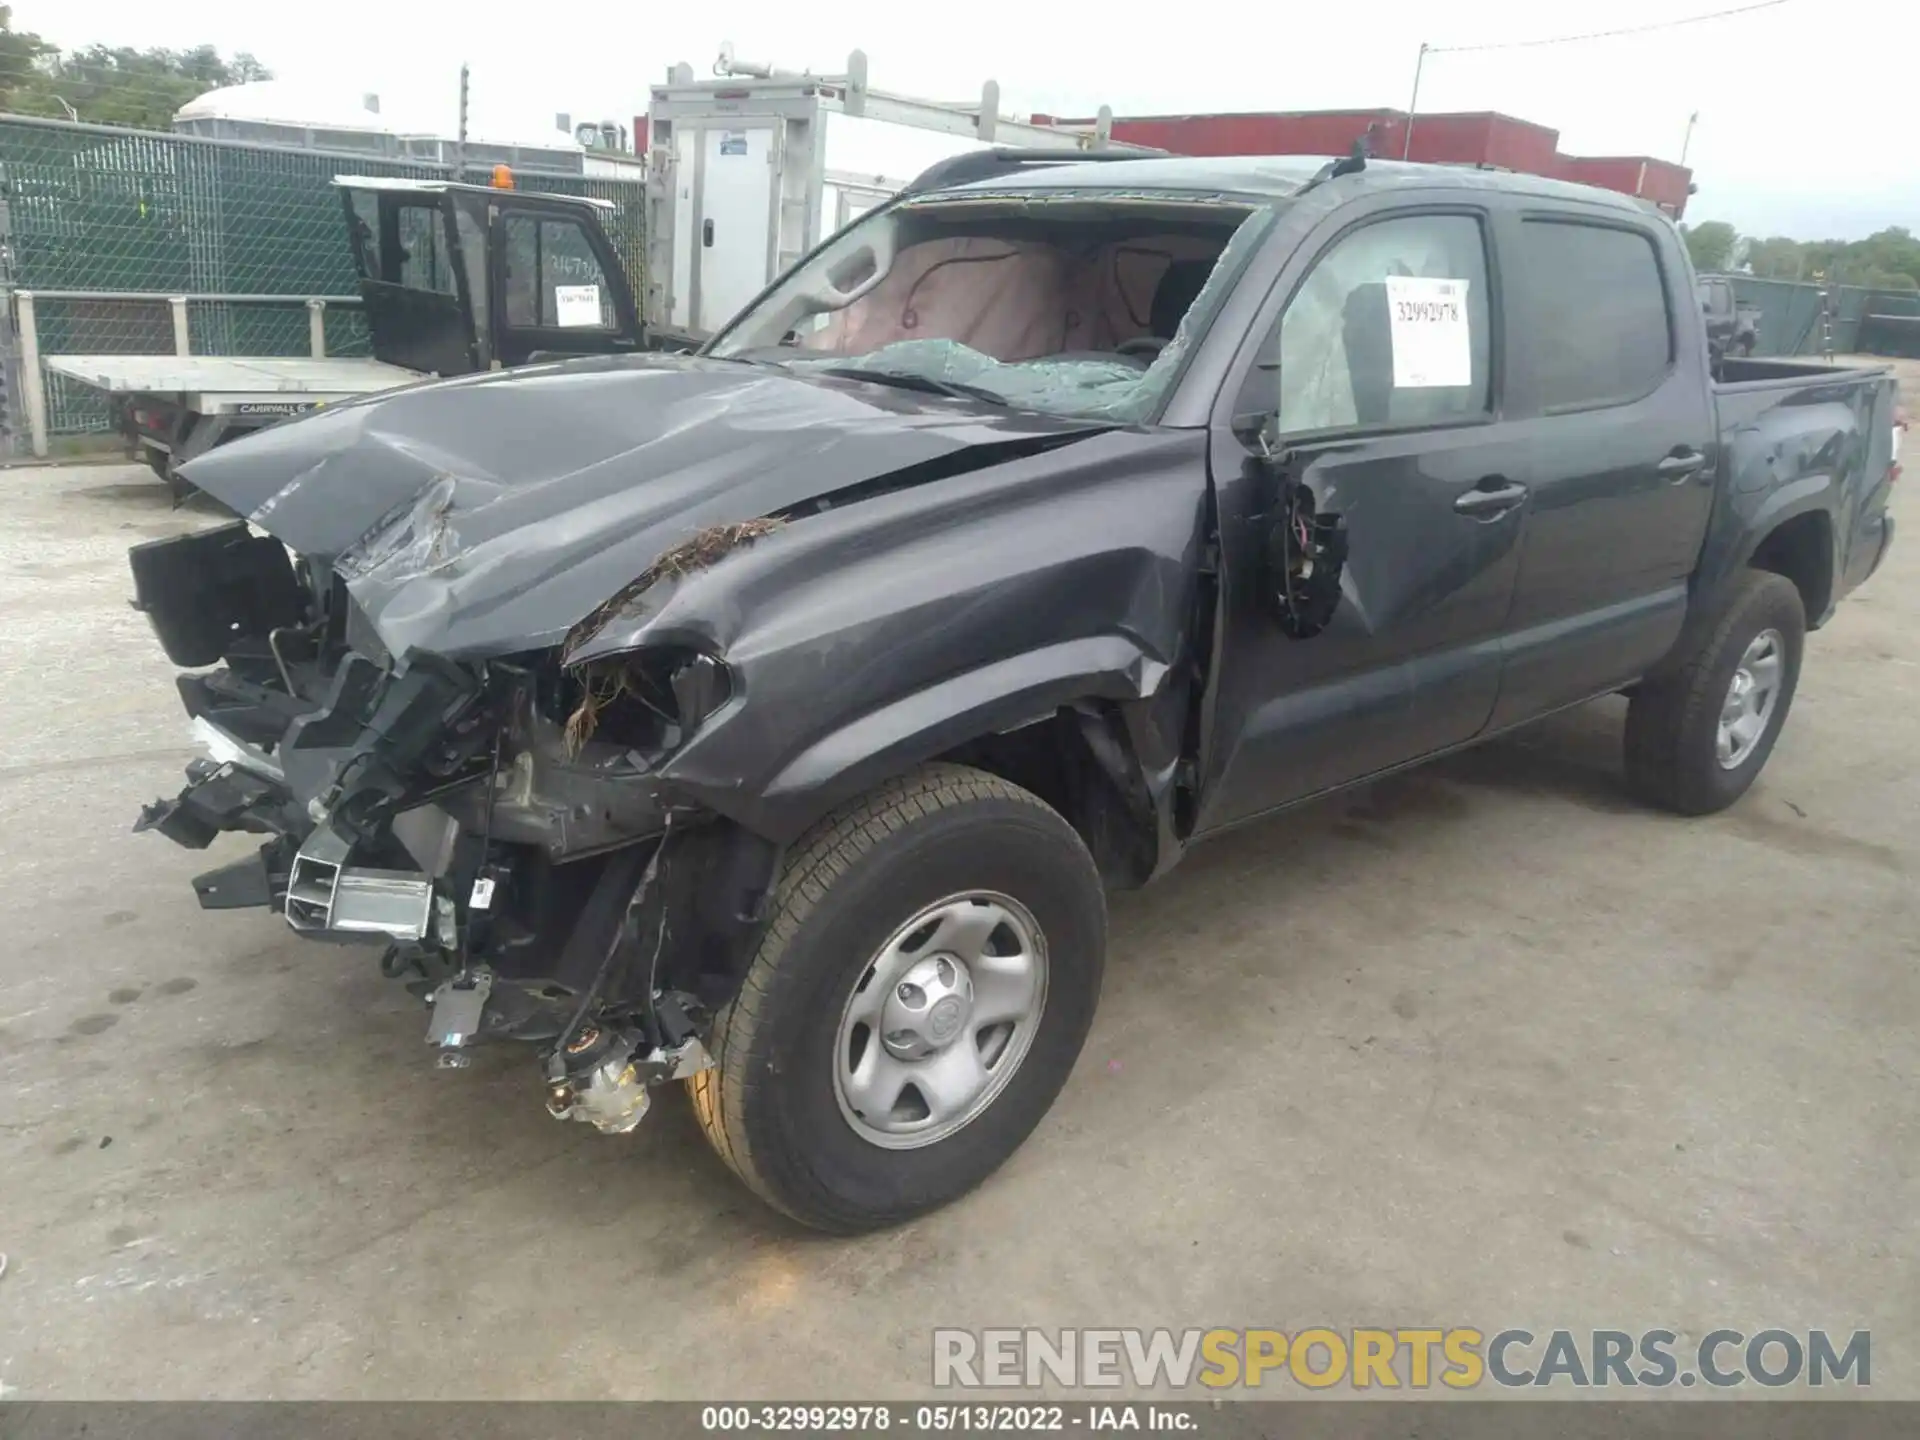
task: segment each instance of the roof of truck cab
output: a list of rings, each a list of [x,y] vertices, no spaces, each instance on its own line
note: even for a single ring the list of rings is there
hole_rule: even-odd
[[[979,192],[1090,190],[1152,191],[1279,199],[1299,194],[1335,157],[1288,155],[1281,156],[1161,157],[1037,164],[1013,173],[926,192],[931,195]],[[1369,159],[1364,170],[1340,178],[1358,188],[1439,184],[1598,204],[1638,215],[1648,213],[1649,204],[1613,191],[1521,173],[1472,167]]]

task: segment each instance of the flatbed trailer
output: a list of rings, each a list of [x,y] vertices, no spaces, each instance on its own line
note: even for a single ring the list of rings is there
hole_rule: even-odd
[[[416,382],[424,377],[410,369],[369,358],[245,357],[149,355],[49,355],[45,365],[52,372],[104,393],[119,412],[120,428],[141,455],[172,486],[176,466],[237,435],[347,399]]]

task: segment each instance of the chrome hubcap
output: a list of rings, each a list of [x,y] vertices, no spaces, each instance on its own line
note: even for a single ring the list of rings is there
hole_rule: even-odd
[[[929,905],[901,926],[869,961],[844,1009],[836,1038],[834,1069],[836,1098],[849,1125],[868,1142],[890,1149],[916,1148],[943,1140],[984,1112],[1005,1087],[1031,1047],[1046,1000],[1047,960],[1044,938],[1030,912],[1008,896],[992,892],[969,892]]]
[[[1755,636],[1745,651],[1729,685],[1718,722],[1716,751],[1719,764],[1726,769],[1736,769],[1751,756],[1766,732],[1779,696],[1783,675],[1785,649],[1783,638],[1777,630],[1765,629]]]

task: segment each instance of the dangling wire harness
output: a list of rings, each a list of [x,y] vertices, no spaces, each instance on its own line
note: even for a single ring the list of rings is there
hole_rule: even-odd
[[[1280,487],[1281,521],[1272,528],[1268,558],[1280,612],[1280,627],[1290,638],[1303,639],[1317,635],[1329,625],[1341,601],[1340,576],[1348,551],[1344,520],[1336,513],[1317,511],[1309,488],[1291,479],[1282,467]]]

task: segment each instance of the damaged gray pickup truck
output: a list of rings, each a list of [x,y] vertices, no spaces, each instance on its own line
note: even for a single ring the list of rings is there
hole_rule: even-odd
[[[1763,767],[1789,713],[1806,635],[1878,564],[1890,540],[1897,397],[1884,373],[1739,359],[1713,370],[1684,249],[1666,219],[1616,195],[1510,174],[1351,161],[1153,159],[1063,164],[1054,156],[922,187],[857,220],[779,279],[698,355],[576,358],[409,387],[287,423],[191,462],[187,478],[246,520],[134,549],[134,581],[208,756],[138,823],[194,848],[241,830],[265,843],[194,883],[204,907],[268,907],[303,937],[383,943],[382,967],[429,1002],[428,1039],[456,1066],[470,1043],[514,1038],[534,1045],[550,1111],[620,1133],[642,1120],[652,1086],[683,1078],[717,1152],[767,1201],[813,1227],[855,1232],[928,1211],[983,1180],[1021,1144],[1058,1095],[1087,1036],[1102,978],[1107,888],[1143,885],[1207,835],[1618,690],[1628,692],[1627,780],[1647,800],[1693,814],[1733,803]]]

